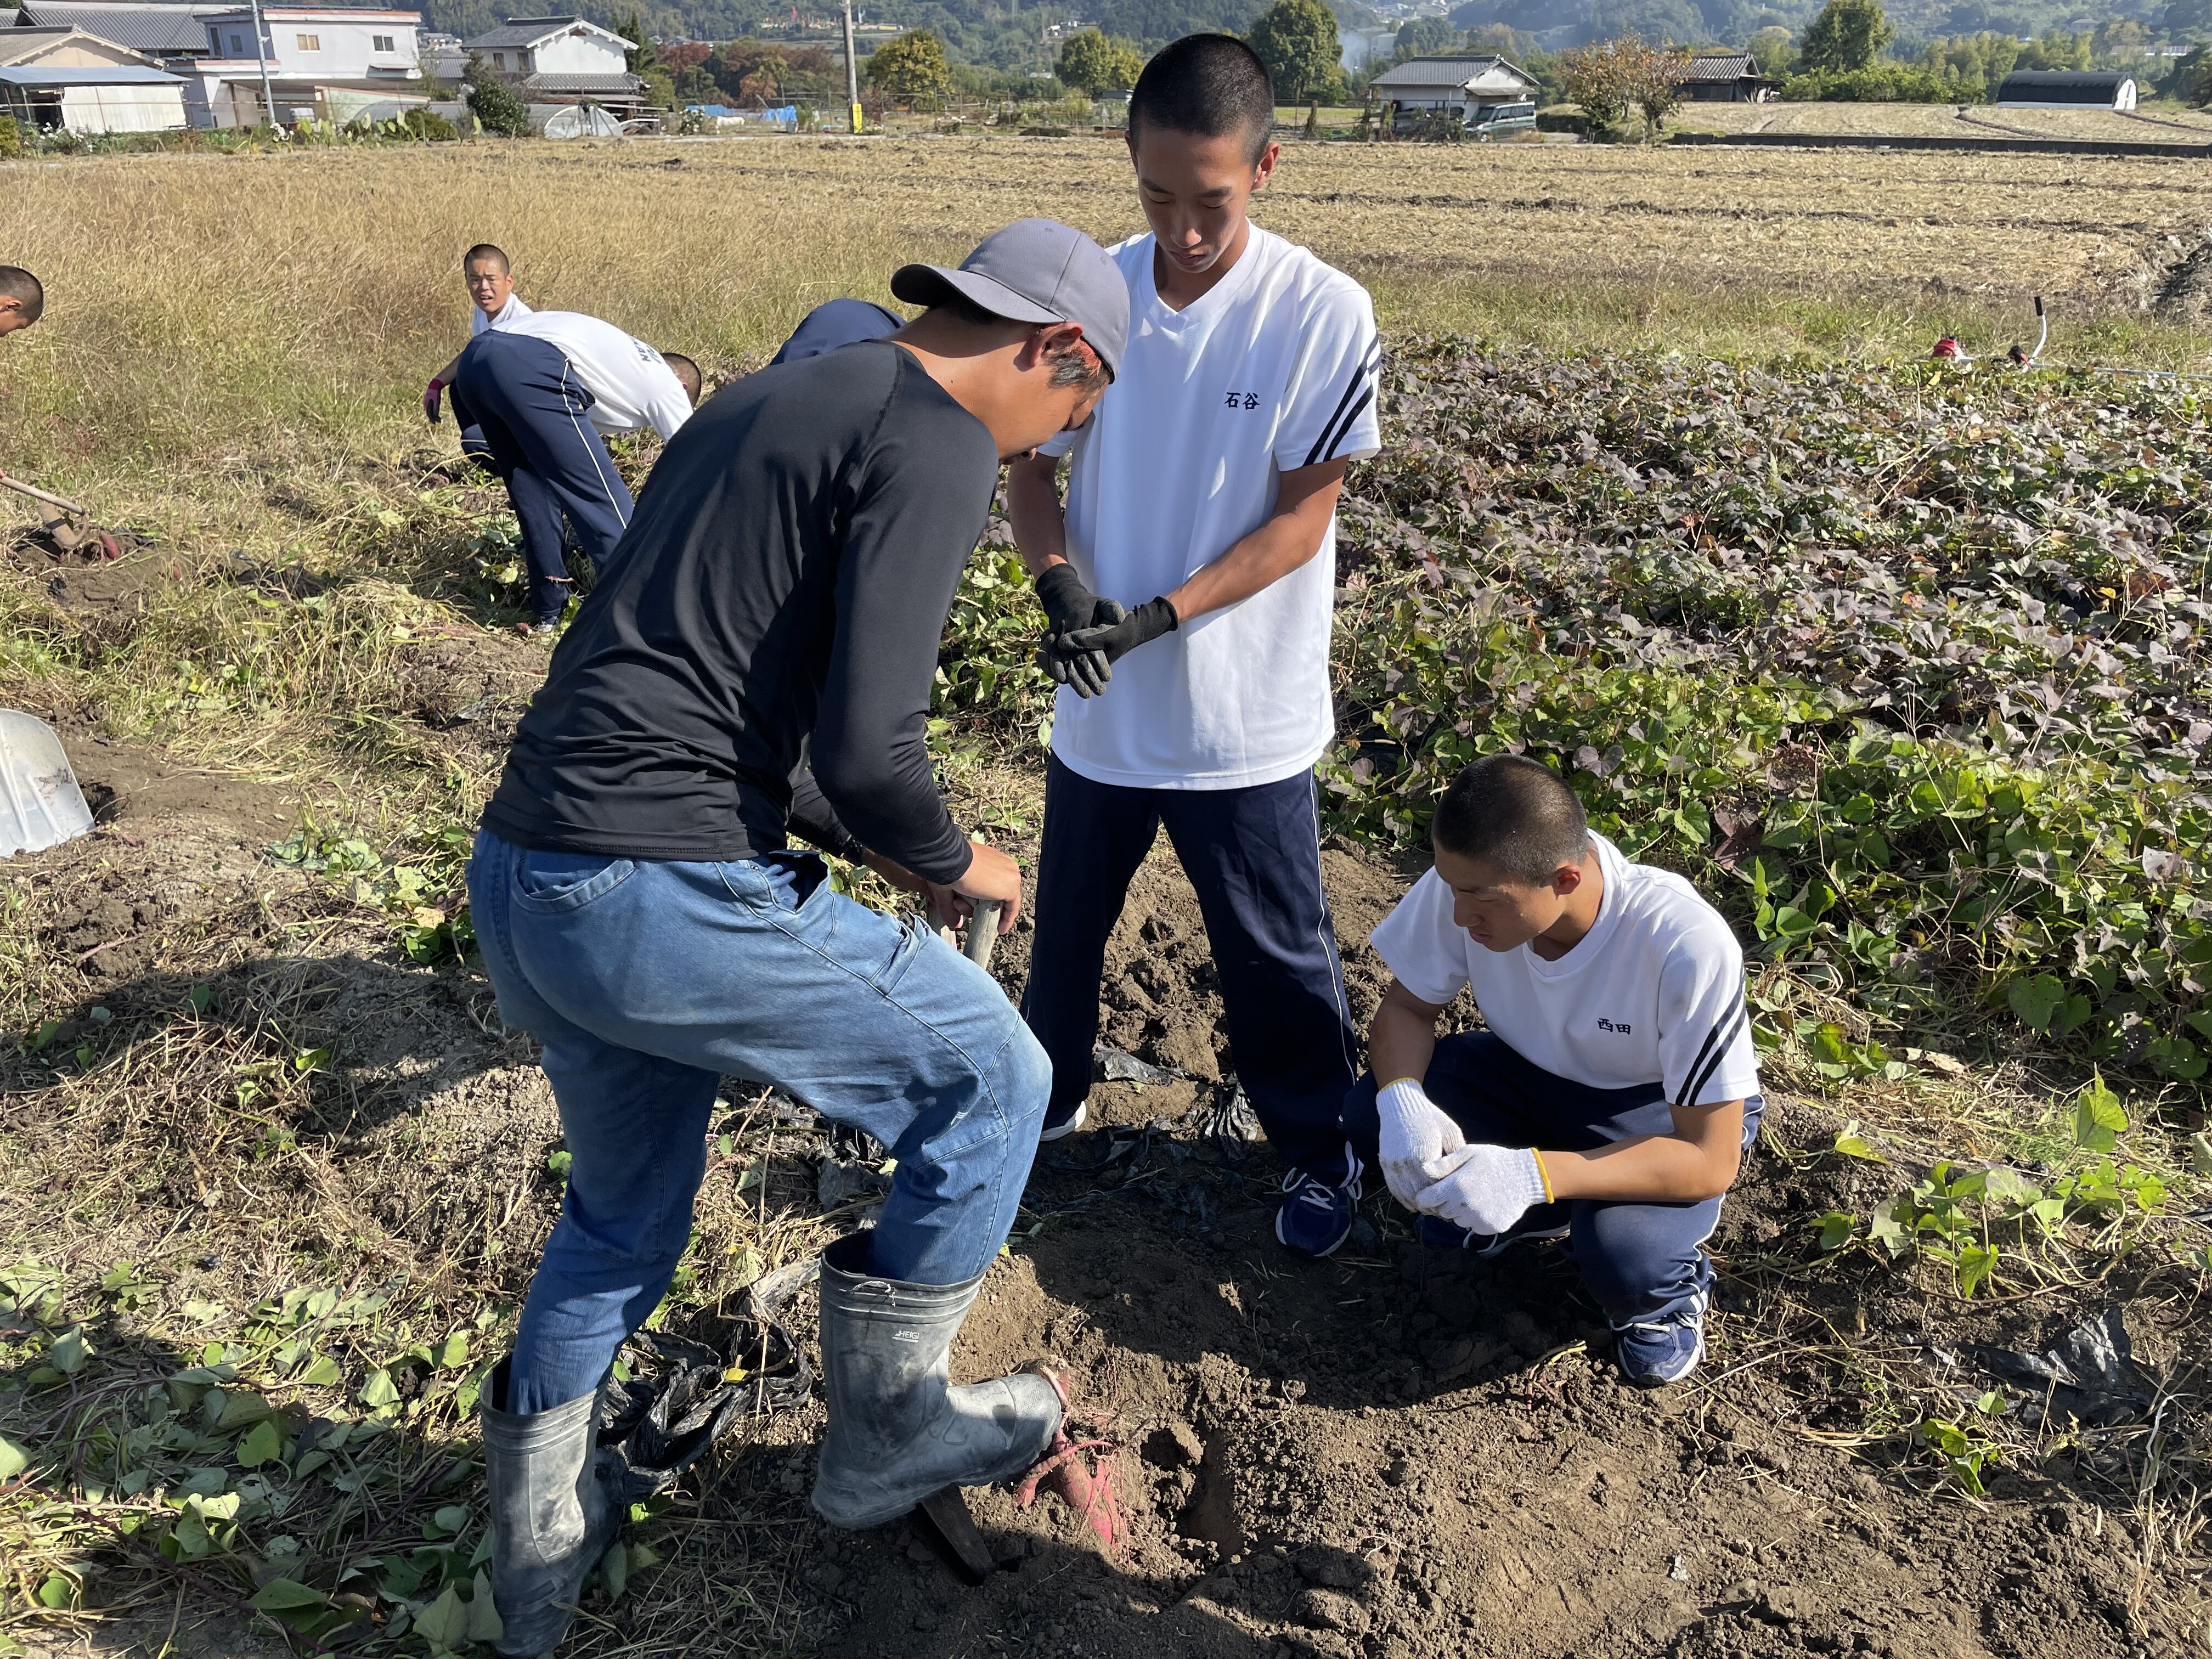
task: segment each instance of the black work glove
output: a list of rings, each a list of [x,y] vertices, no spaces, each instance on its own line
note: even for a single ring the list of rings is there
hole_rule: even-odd
[[[1073,631],[1118,623],[1127,614],[1118,603],[1096,596],[1085,586],[1072,563],[1063,562],[1049,568],[1034,580],[1037,595],[1048,617],[1048,629],[1039,652],[1039,662],[1055,684],[1072,686],[1083,697],[1097,696],[1111,675],[1107,659],[1101,650],[1071,650],[1064,642]]]
[[[1065,651],[1103,654],[1108,669],[1099,685],[1110,678],[1110,665],[1130,651],[1178,628],[1180,621],[1171,604],[1164,597],[1157,597],[1121,617],[1067,634],[1060,643]]]
[[[1051,566],[1034,580],[1037,599],[1048,617],[1048,635],[1056,635],[1091,626],[1103,619],[1095,614],[1101,599],[1085,586],[1073,564],[1065,562]]]

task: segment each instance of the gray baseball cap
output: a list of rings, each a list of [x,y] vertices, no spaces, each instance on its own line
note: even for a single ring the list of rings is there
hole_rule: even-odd
[[[957,295],[995,316],[1027,323],[1073,322],[1081,325],[1085,339],[1116,376],[1130,321],[1127,288],[1118,265],[1091,238],[1069,226],[1042,217],[1014,222],[986,239],[957,269],[912,263],[896,270],[890,283],[893,296],[911,304],[930,307]]]

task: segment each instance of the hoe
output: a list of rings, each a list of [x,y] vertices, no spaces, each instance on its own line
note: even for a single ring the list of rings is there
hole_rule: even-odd
[[[122,550],[112,535],[91,521],[87,507],[0,472],[0,486],[27,495],[40,504],[43,532],[64,555],[84,552],[99,561],[119,558]]]

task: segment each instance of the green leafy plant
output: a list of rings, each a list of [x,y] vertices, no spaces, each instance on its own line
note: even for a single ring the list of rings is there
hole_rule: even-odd
[[[2086,1242],[2118,1249],[2126,1243],[2130,1219],[2137,1223],[2162,1211],[2167,1193],[2164,1179],[2133,1163],[2118,1164],[2109,1155],[2129,1125],[2124,1108],[2100,1078],[2092,1078],[2069,1109],[2075,1157],[2073,1165],[2044,1182],[2012,1167],[1967,1168],[1951,1161],[1938,1162],[1909,1189],[1868,1217],[1863,1239],[1894,1261],[1910,1255],[1945,1265],[1960,1297],[1972,1297],[2008,1266],[2027,1274],[2035,1272],[2034,1246],[2070,1230]],[[1834,1211],[1815,1222],[1822,1254],[1838,1253],[1860,1237],[1857,1216]],[[1852,1157],[1880,1158],[1850,1124],[1837,1139],[1836,1150]]]
[[[1986,1493],[1984,1470],[2004,1461],[2002,1443],[1990,1436],[1989,1428],[2005,1409],[2002,1396],[1993,1391],[1982,1394],[1967,1417],[1956,1420],[1931,1417],[1921,1423],[1920,1434],[1924,1446],[1939,1464],[1945,1480],[1964,1493],[1978,1498]]]
[[[2196,416],[2185,396],[1888,374],[1740,368],[1600,356],[1576,361],[1413,341],[1393,364],[1389,411],[1407,436],[1357,477],[1342,508],[1336,673],[1342,739],[1322,769],[1335,828],[1382,843],[1419,843],[1436,796],[1468,760],[1503,750],[1534,755],[1571,777],[1598,829],[1633,855],[1685,871],[1737,921],[1765,960],[1859,1004],[1881,1030],[1974,1027],[1994,1008],[2054,1046],[2106,1067],[2193,1081],[2206,1074],[2212,931],[2194,849],[2212,842],[2203,786],[2208,733],[2165,714],[2171,681],[2207,625],[2187,599],[2212,577],[2212,524],[2183,433]],[[1887,1072],[1887,1054],[1814,1028],[1826,1079]]]

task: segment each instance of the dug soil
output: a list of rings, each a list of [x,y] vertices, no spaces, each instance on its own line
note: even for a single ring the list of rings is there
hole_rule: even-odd
[[[0,538],[0,558],[37,579],[49,599],[62,610],[94,624],[104,612],[134,616],[143,611],[161,584],[185,580],[191,562],[178,553],[139,544],[134,537],[117,537],[118,556],[109,558],[97,544],[66,553],[44,535],[27,532]]]
[[[806,1514],[821,1403],[742,1422],[656,1525],[664,1562],[611,1608],[592,1598],[572,1651],[662,1650],[689,1630],[763,1614],[798,1651],[903,1659],[998,1653],[1127,1659],[1840,1653],[2076,1659],[2194,1653],[2212,1608],[2206,1585],[2138,1571],[2144,1518],[2135,1502],[2155,1382],[2203,1333],[2150,1269],[2068,1298],[1965,1305],[1885,1265],[1821,1267],[1809,1226],[1825,1210],[1865,1210],[1905,1181],[1898,1169],[1826,1154],[1839,1126],[1823,1106],[1778,1097],[1711,1246],[1721,1270],[1710,1355],[1696,1381],[1650,1394],[1623,1385],[1569,1255],[1544,1245],[1485,1262],[1419,1248],[1387,1194],[1370,1193],[1356,1238],[1332,1261],[1292,1259],[1271,1236],[1277,1161],[1240,1131],[1215,980],[1190,888],[1162,854],[1141,872],[1109,952],[1103,1042],[1162,1069],[1146,1082],[1101,1082],[1088,1129],[1042,1149],[1010,1253],[994,1267],[956,1350],[956,1376],[977,1379],[1050,1355],[1079,1379],[1081,1426],[1102,1442],[1131,1529],[1126,1551],[1109,1557],[1058,1498],[970,1494],[1001,1571],[968,1588],[914,1525],[841,1535]],[[104,822],[94,837],[5,866],[40,947],[77,961],[84,989],[61,1040],[113,1020],[156,1036],[193,984],[216,987],[207,1018],[331,1050],[312,1107],[290,1126],[336,1180],[284,1174],[299,1159],[229,1164],[191,1146],[125,1212],[68,1207],[40,1221],[50,1260],[94,1252],[155,1264],[173,1294],[244,1301],[284,1288],[303,1253],[360,1282],[398,1272],[514,1299],[557,1200],[544,1170],[559,1126],[527,1041],[502,1031],[475,969],[409,964],[386,928],[264,854],[296,811],[283,792],[198,774],[65,726]],[[1909,1430],[1929,1397],[1966,1404],[2000,1382],[1986,1356],[2045,1350],[2118,1300],[2135,1350],[2123,1382],[2097,1399],[2012,1390],[2053,1455],[1989,1474],[1987,1499],[1961,1496]],[[1359,1023],[1372,1012],[1382,970],[1364,942],[1410,874],[1333,847],[1323,861]],[[41,1123],[33,1088],[7,1110],[35,1181],[112,1134],[146,1149],[196,1133],[143,1097],[98,1121]],[[812,1217],[828,1138],[802,1125],[768,1143],[761,1216]],[[255,1638],[192,1601],[181,1650],[240,1651]],[[715,1158],[702,1213],[732,1204],[741,1159]],[[126,1619],[80,1638],[108,1651],[162,1636]],[[501,693],[473,662],[443,714]],[[1015,933],[997,969],[1018,990],[1030,934]],[[708,1342],[727,1334],[714,1308],[672,1322]],[[743,1565],[746,1613],[714,1585]],[[811,1341],[811,1291],[793,1305],[793,1330]]]
[[[1370,1199],[1355,1240],[1330,1261],[1294,1261],[1272,1238],[1273,1157],[1207,1130],[1228,1057],[1195,898],[1172,865],[1158,856],[1139,878],[1109,957],[1105,1040],[1201,1080],[1098,1086],[1091,1132],[1043,1147],[1022,1224],[1042,1229],[994,1272],[961,1339],[959,1375],[982,1377],[1042,1353],[1068,1360],[1088,1385],[1085,1426],[1117,1448],[1111,1465],[1133,1528],[1126,1556],[1108,1559],[1054,1498],[1024,1511],[1000,1492],[972,1503],[1006,1569],[983,1589],[962,1589],[912,1528],[851,1540],[823,1531],[806,1582],[852,1621],[828,1646],[858,1655],[955,1655],[980,1650],[1139,1656],[1760,1655],[1795,1650],[1908,1656],[2182,1654],[2205,1620],[2204,1589],[2169,1584],[2146,1606],[2123,1521],[2049,1473],[1997,1481],[1987,1505],[1929,1492],[1888,1450],[1851,1446],[1881,1366],[1850,1364],[1852,1350],[1974,1396],[1990,1383],[1959,1352],[1979,1342],[2041,1351],[2068,1322],[2060,1309],[2008,1322],[1901,1290],[1791,1282],[1774,1258],[1802,1263],[1808,1218],[1869,1203],[1883,1184],[1850,1160],[1796,1151],[1832,1145],[1838,1122],[1813,1103],[1780,1097],[1711,1247],[1722,1272],[1711,1353],[1698,1382],[1650,1394],[1625,1385],[1609,1360],[1610,1336],[1560,1249],[1534,1246],[1486,1262],[1419,1247],[1386,1194]],[[1387,972],[1363,941],[1407,883],[1404,874],[1333,850],[1323,863],[1359,1024],[1370,1017]],[[2136,1361],[2150,1365],[2162,1340],[2138,1314]]]

